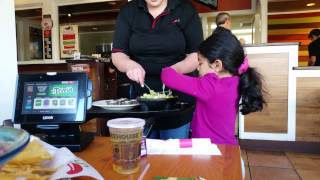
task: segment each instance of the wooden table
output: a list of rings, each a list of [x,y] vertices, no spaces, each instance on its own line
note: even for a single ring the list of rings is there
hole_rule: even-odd
[[[231,145],[217,145],[223,155],[219,156],[191,155],[149,155],[141,159],[140,166],[140,171],[134,174],[128,175],[122,175],[117,173],[112,170],[112,149],[111,142],[109,137],[95,137],[94,141],[84,151],[76,153],[75,154],[95,167],[98,172],[107,180],[137,180],[148,163],[150,166],[143,177],[142,180],[153,180],[153,177],[158,176],[183,177],[202,177],[208,180],[215,180],[219,179],[228,180],[238,180],[242,179],[240,157],[240,150],[239,146]]]

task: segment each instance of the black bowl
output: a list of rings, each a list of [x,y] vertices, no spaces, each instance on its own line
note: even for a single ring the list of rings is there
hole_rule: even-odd
[[[176,102],[178,98],[177,97],[165,98],[149,98],[137,97],[137,100],[140,104],[142,109],[145,110],[161,110],[170,109]]]

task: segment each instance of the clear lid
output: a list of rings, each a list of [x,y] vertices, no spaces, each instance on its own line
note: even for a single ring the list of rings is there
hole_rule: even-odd
[[[144,119],[136,118],[118,118],[116,119],[112,119],[107,122],[107,126],[111,128],[134,128],[143,127],[145,125],[145,121]]]

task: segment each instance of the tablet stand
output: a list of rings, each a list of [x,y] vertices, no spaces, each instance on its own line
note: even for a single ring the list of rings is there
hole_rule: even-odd
[[[26,130],[30,133],[38,137],[42,140],[58,148],[62,147],[66,147],[70,150],[74,152],[77,152],[82,150],[93,141],[94,137],[94,133],[90,132],[82,132],[81,133],[79,124],[64,124],[50,125],[46,124],[46,125],[25,124],[21,124],[21,128],[25,129]]]

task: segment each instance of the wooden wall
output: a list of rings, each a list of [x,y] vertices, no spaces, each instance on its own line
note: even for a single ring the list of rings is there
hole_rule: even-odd
[[[320,142],[320,90],[319,92],[320,86],[320,81],[319,77],[297,77],[297,96],[296,113],[297,111],[296,118],[296,140],[299,141]]]
[[[60,64],[38,64],[22,65],[18,65],[18,72],[21,73],[37,73],[54,72],[68,72],[67,64],[66,63],[62,63]]]
[[[195,7],[198,11],[200,13],[214,12],[221,11],[225,11],[242,10],[247,10],[252,8],[252,0],[236,0],[238,1],[232,0],[217,0],[218,2],[218,8],[215,10],[212,9],[199,3],[194,0],[191,1]]]
[[[264,87],[267,92],[265,96],[267,104],[261,112],[257,112],[245,115],[244,128],[246,132],[278,133],[287,133],[288,109],[288,60],[289,58],[287,53],[269,53],[267,54],[249,54],[248,57],[250,61],[250,66],[256,68],[258,72],[262,74],[264,81]]]
[[[268,43],[277,42],[300,42],[299,51],[299,66],[307,66],[308,58],[308,45],[310,41],[308,37],[309,32],[314,28],[320,28],[320,12],[314,12],[310,13],[301,13],[291,14],[269,15],[268,18]]]

